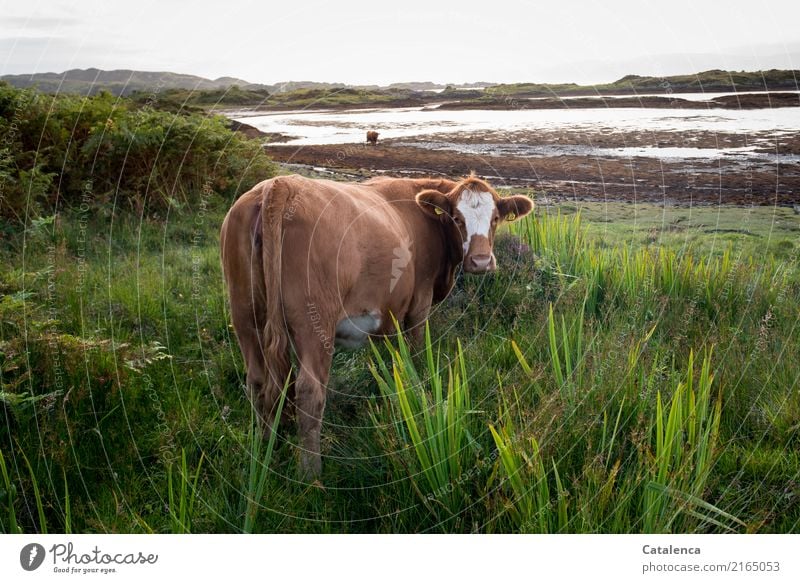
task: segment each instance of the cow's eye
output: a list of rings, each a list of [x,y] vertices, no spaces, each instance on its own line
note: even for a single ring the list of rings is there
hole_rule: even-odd
[[[454,217],[454,222],[458,225],[460,226],[463,225],[463,220],[461,217],[457,216]]]

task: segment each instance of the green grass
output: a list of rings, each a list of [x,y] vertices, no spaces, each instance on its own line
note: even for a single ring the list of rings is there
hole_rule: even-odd
[[[255,416],[255,411],[252,409],[249,440],[250,446],[250,463],[247,483],[245,516],[242,531],[246,533],[253,533],[260,507],[265,495],[265,490],[269,474],[278,433],[278,423],[281,417],[289,384],[289,379],[287,379],[280,397],[275,413],[275,420],[269,430],[269,437],[265,448],[262,453],[263,441],[263,435]]]
[[[211,202],[199,214],[191,202],[162,219],[126,214],[64,212],[2,242],[0,262],[0,530],[8,532],[530,532],[800,532],[800,373],[798,217],[786,209],[692,208],[600,203],[543,208],[497,240],[498,274],[460,279],[450,298],[433,311],[425,344],[412,348],[399,336],[370,349],[335,354],[324,424],[322,488],[296,482],[297,441],[293,430],[280,429],[266,444],[253,432],[252,411],[245,397],[243,364],[230,326],[218,257],[218,228],[229,202]]]
[[[202,453],[192,479],[192,477],[187,466],[185,451],[181,451],[181,461],[176,480],[178,484],[174,486],[172,466],[168,470],[168,506],[172,527],[172,534],[188,534],[192,532],[191,525],[194,507],[198,491],[197,486],[203,459]]]

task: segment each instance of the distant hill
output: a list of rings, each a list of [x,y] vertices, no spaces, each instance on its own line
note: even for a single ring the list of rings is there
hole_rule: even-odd
[[[287,93],[300,90],[333,90],[348,87],[345,83],[334,83],[307,81],[287,81],[271,85],[261,86],[270,88],[270,92],[279,93]]]
[[[151,93],[158,91],[160,106],[167,108],[249,106],[267,109],[285,109],[311,107],[341,108],[419,106],[446,100],[459,103],[458,107],[498,105],[508,98],[588,96],[601,94],[628,95],[699,92],[783,91],[799,89],[800,70],[777,70],[744,72],[712,70],[694,74],[663,77],[628,75],[614,82],[594,85],[527,83],[494,84],[481,82],[444,85],[428,81],[394,83],[387,86],[368,85],[356,86],[339,83],[304,81],[290,81],[272,84],[256,84],[234,77],[222,77],[214,80],[192,75],[128,70],[105,71],[93,68],[71,70],[61,73],[40,73],[29,75],[4,75],[0,80],[21,88],[36,86],[41,92],[91,95],[105,89],[116,95],[131,96],[138,101],[149,102]]]
[[[797,90],[800,79],[800,70],[774,70],[746,72],[728,71],[714,69],[691,75],[678,75],[659,78],[648,76],[628,75],[608,86],[623,89],[629,89],[639,91],[651,91],[657,89],[664,91],[675,90],[705,92],[726,91],[759,90]]]
[[[713,92],[769,91],[799,90],[800,70],[775,70],[746,72],[711,70],[694,74],[660,77],[629,75],[611,83],[591,85],[526,83],[498,84],[487,89],[487,95],[511,95],[523,97],[583,95],[590,95],[600,93],[611,94]]]
[[[0,77],[0,79],[16,87],[23,88],[35,86],[42,92],[53,93],[75,93],[89,95],[105,90],[117,95],[128,95],[132,93],[166,89],[187,89],[210,90],[221,89],[236,85],[250,89],[264,89],[268,86],[255,85],[243,80],[231,77],[224,77],[214,80],[192,75],[163,72],[154,72],[127,70],[116,70],[106,71],[94,68],[88,69],[74,69],[59,73],[39,73],[28,75],[7,75]]]
[[[153,72],[122,69],[108,71],[95,68],[74,69],[59,73],[42,73],[0,76],[0,80],[5,81],[18,88],[37,87],[40,91],[47,93],[72,93],[92,95],[102,90],[106,90],[114,94],[127,96],[131,94],[174,89],[206,91],[220,90],[235,86],[243,90],[283,94],[301,90],[334,90],[354,87],[365,90],[416,91],[443,91],[448,85],[431,82],[410,82],[394,83],[387,86],[369,85],[354,86],[343,83],[304,81],[289,81],[271,84],[256,84],[234,77],[221,77],[213,80],[198,76],[168,72]],[[494,84],[486,82],[450,84],[454,88],[484,88]]]

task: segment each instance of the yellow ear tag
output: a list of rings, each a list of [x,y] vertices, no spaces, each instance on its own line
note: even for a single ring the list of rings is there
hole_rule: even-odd
[[[506,215],[506,220],[508,221],[512,221],[516,219],[516,214],[514,213],[510,213]]]
[[[442,209],[438,207],[434,207],[435,214],[439,215],[443,214],[443,210]]]

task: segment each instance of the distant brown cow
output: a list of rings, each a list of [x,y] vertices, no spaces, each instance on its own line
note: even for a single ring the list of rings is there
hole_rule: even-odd
[[[291,350],[297,358],[299,371],[293,385],[300,446],[300,475],[312,479],[321,472],[320,434],[334,343],[352,348],[363,344],[372,336],[393,333],[392,315],[417,343],[432,304],[442,300],[450,293],[458,265],[471,274],[495,271],[493,240],[497,224],[524,216],[532,210],[533,202],[525,196],[500,197],[487,183],[473,176],[462,180],[377,178],[359,184],[307,179],[297,175],[278,177],[262,182],[238,199],[226,216],[221,231],[222,264],[230,296],[233,323],[247,369],[247,386],[265,424],[272,426],[275,406],[290,372]]]
[[[378,137],[379,137],[379,133],[375,131],[367,131],[366,138],[366,142],[369,144],[373,145],[377,145]]]

